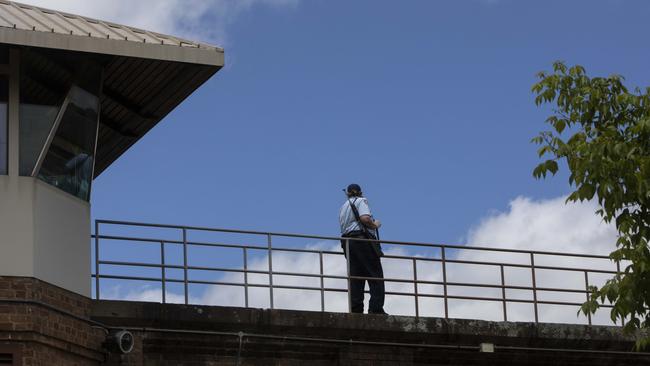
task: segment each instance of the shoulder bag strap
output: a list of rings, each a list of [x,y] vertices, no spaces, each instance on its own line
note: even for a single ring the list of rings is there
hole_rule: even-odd
[[[359,213],[357,208],[354,203],[356,202],[357,198],[355,198],[355,199],[352,203],[348,198],[348,202],[354,215],[357,222],[360,227],[360,228],[369,239],[373,239],[375,235],[371,235],[371,234],[368,229],[361,221]]]
[[[378,229],[377,232],[377,236],[371,234],[366,226],[361,222],[360,217],[358,210],[354,204],[357,200],[356,198],[352,203],[348,198],[348,202],[354,214],[356,220],[364,233],[368,239],[378,240]],[[371,242],[372,247],[378,257],[383,257],[384,255],[379,242]]]

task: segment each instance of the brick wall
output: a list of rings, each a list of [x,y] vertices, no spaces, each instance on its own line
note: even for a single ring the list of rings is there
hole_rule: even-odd
[[[95,301],[32,278],[0,277],[0,354],[8,352],[17,356],[18,365],[41,366],[210,366],[241,365],[309,366],[468,365],[525,365],[529,366],[564,365],[620,366],[650,364],[650,354],[630,354],[634,339],[621,333],[620,328],[554,324],[542,324],[427,318],[271,310],[113,301]],[[87,317],[110,326],[132,328],[136,339],[134,351],[128,355],[110,354],[102,349],[105,331],[90,324]],[[478,353],[478,346],[482,341],[496,344],[496,353]],[[437,345],[441,347],[421,347],[413,344]],[[397,342],[411,346],[388,345]]]
[[[0,345],[7,347],[18,347],[21,351],[21,364],[27,366],[49,366],[70,365],[74,366],[99,365],[105,358],[101,345],[105,338],[105,331],[75,317],[88,318],[90,312],[91,300],[82,296],[33,278],[0,276]]]
[[[104,323],[141,329],[137,334],[137,347],[133,354],[112,359],[107,365],[152,366],[224,366],[228,365],[323,366],[375,366],[466,365],[489,366],[497,365],[530,366],[565,365],[570,366],[603,366],[607,365],[630,366],[650,364],[650,354],[627,353],[633,348],[633,338],[623,334],[620,328],[576,325],[476,321],[472,320],[407,317],[272,310],[111,301],[96,301],[91,309],[91,317]],[[477,348],[482,341],[496,344],[496,353],[480,353]],[[398,343],[438,345],[442,347],[391,346],[385,343]],[[302,338],[321,338],[321,341],[307,341]],[[372,344],[353,343],[348,341],[376,342]],[[244,333],[240,348],[239,331]]]
[[[485,366],[506,365],[547,366],[551,365],[574,366],[603,366],[607,365],[632,366],[649,364],[650,358],[636,355],[602,354],[583,354],[555,351],[514,351],[498,350],[494,353],[480,353],[475,350],[433,349],[427,348],[367,345],[332,344],[294,341],[245,338],[240,352],[237,337],[178,334],[164,334],[149,332],[141,340],[141,348],[132,354],[114,358],[107,365],[182,366],[253,366],[264,365],[287,366],[390,366],[394,365],[409,366],[434,366],[467,365]]]

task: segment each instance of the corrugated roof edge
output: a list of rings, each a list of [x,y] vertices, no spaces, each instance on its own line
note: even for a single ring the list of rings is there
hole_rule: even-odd
[[[169,61],[222,67],[224,63],[224,52],[219,50],[190,47],[165,46],[149,43],[123,41],[80,36],[10,28],[6,27],[0,27],[0,43],[34,47],[93,53]]]
[[[36,9],[46,14],[58,14],[69,17],[82,19],[88,22],[98,24],[105,24],[110,26],[130,30],[128,31],[139,33],[150,34],[163,39],[171,39],[174,41],[178,42],[178,46],[191,45],[201,49],[212,49],[220,52],[224,52],[223,48],[205,43],[192,41],[174,36],[125,25],[119,24],[112,22],[60,11],[12,1],[6,0],[0,0],[0,3],[7,5],[17,5],[17,6],[29,9]],[[162,44],[156,44],[159,45],[172,46],[174,45]]]

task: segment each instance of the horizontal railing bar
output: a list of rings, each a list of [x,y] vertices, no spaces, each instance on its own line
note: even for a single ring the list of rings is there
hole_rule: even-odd
[[[196,270],[239,273],[250,273],[264,275],[270,275],[304,277],[331,279],[347,280],[347,276],[338,275],[316,274],[289,272],[278,272],[274,271],[270,273],[267,271],[260,270],[211,267],[187,266],[187,270]],[[448,286],[474,287],[513,290],[519,290],[532,291],[536,288],[538,291],[557,292],[582,293],[589,293],[589,291],[582,289],[567,289],[523,286],[494,284],[455,282],[447,282]],[[127,262],[111,261],[97,261],[101,265],[127,266],[138,267],[182,269],[185,267],[179,265],[165,264],[165,265],[150,263]],[[445,283],[441,281],[434,281],[392,278],[384,278],[380,281],[388,282],[407,283],[411,284],[416,283],[419,285],[444,285]],[[370,280],[378,280],[372,277],[350,276],[351,279]]]
[[[259,246],[251,245],[245,245],[211,242],[213,243],[203,242],[189,241],[185,244],[189,245],[214,247],[233,248],[241,249],[244,248],[248,249],[268,251],[268,245],[263,247]],[[313,253],[317,254],[321,252],[324,254],[331,254],[340,255],[344,253],[340,252],[331,251],[323,250],[315,250],[296,248],[277,247],[273,247],[272,250],[275,251],[298,252],[307,253]],[[182,242],[178,243],[173,242],[170,244],[183,244]]]
[[[572,260],[577,265],[593,266],[598,268],[561,267],[562,264],[573,265],[567,260],[563,261],[556,258],[587,258],[612,261],[605,255],[557,252],[413,242],[364,239],[359,238],[355,240],[371,243],[419,247],[420,254],[428,257],[400,255],[385,255],[382,260],[410,261],[416,270],[418,261],[436,263],[433,271],[428,271],[430,275],[436,274],[440,262],[443,266],[458,265],[491,266],[501,270],[502,277],[504,268],[515,268],[531,270],[533,274],[532,286],[510,285],[502,279],[500,284],[460,282],[449,282],[446,277],[439,281],[414,278],[381,278],[332,274],[325,274],[322,269],[322,255],[334,255],[342,257],[343,253],[332,246],[330,250],[309,249],[304,239],[302,246],[293,247],[271,246],[272,236],[275,243],[292,246],[291,241],[282,238],[293,238],[339,242],[345,238],[335,237],[188,226],[140,223],[124,221],[96,220],[95,234],[91,235],[97,244],[101,238],[110,245],[116,245],[120,241],[124,244],[155,244],[163,248],[167,244],[175,248],[181,245],[185,256],[189,247],[207,247],[244,250],[244,263],[246,263],[246,251],[264,251],[269,260],[268,269],[231,268],[204,266],[191,266],[187,259],[183,264],[149,263],[95,259],[96,273],[90,275],[97,283],[97,298],[100,297],[99,285],[100,279],[155,282],[165,292],[166,283],[182,284],[187,305],[190,285],[231,286],[243,288],[248,302],[248,288],[270,289],[270,305],[273,309],[273,289],[318,292],[323,300],[325,293],[349,293],[350,289],[337,282],[330,282],[335,287],[325,287],[324,280],[339,281],[359,280],[378,281],[393,285],[384,295],[415,297],[417,317],[417,300],[424,298],[444,299],[446,318],[448,300],[469,301],[488,301],[503,304],[505,320],[506,303],[534,304],[536,322],[538,305],[546,305],[580,307],[584,302],[574,302],[572,294],[589,294],[588,289],[537,287],[535,280],[535,271],[570,272],[582,272],[586,277],[590,274],[617,274],[619,270],[610,270],[604,262]],[[274,271],[270,263],[273,252],[320,255],[321,273],[309,273]],[[179,240],[99,234],[99,224],[131,226],[130,231],[120,230],[110,230],[126,234],[149,235],[144,230],[137,231],[135,227],[173,229],[183,233],[183,240]],[[147,277],[148,272],[131,270],[113,270],[107,272],[134,272],[143,276],[125,276],[117,274],[106,274],[106,266],[118,266],[158,269],[162,273],[161,277]],[[221,236],[214,235],[217,242],[188,241],[188,233],[195,236],[201,232],[240,234],[242,244],[235,244],[235,235]],[[244,274],[235,276],[202,274],[209,279],[188,279],[188,271],[206,271]],[[531,259],[535,256],[556,257],[549,265],[536,265]],[[185,271],[183,278],[168,278],[165,274],[165,269]],[[568,294],[554,297],[558,300],[541,300],[539,295],[548,293]],[[486,253],[484,258],[466,255],[468,250]],[[515,254],[530,256],[530,260],[520,264]],[[525,294],[510,293],[514,298],[507,297],[506,290],[529,292]],[[256,245],[254,235],[259,235],[266,244]],[[423,293],[421,286],[440,286]],[[492,262],[491,259],[503,259],[514,263]],[[158,230],[155,236],[167,236],[168,233]],[[499,290],[499,297],[494,296],[489,289]],[[566,281],[555,285],[565,286],[569,285]],[[602,308],[613,308],[613,305],[601,305]],[[287,277],[302,278],[301,282]],[[510,257],[500,253],[513,253]],[[470,278],[466,280],[476,281],[481,279]],[[530,294],[539,294],[529,299]],[[164,293],[160,299],[165,302]],[[458,292],[454,296],[448,292]],[[321,311],[326,310],[321,303]],[[444,293],[439,293],[444,286]],[[213,240],[206,237],[200,239]]]
[[[238,269],[206,267],[187,266],[187,270],[204,270],[224,272],[249,273],[268,275],[307,277],[333,279],[347,280],[346,276],[319,274],[313,274],[289,272],[278,272],[274,271],[270,273],[267,271],[246,269],[248,270]],[[99,264],[120,266],[143,267],[160,268],[164,265],[158,264],[130,262],[99,261]],[[399,279],[383,278],[382,281],[387,282],[396,282],[413,283],[413,280],[403,279]],[[184,266],[174,265],[169,265],[165,264],[164,268],[181,269],[185,268]],[[350,276],[351,279],[366,279],[376,280],[376,278],[368,277],[364,277]],[[418,281],[419,284],[439,284],[433,282]]]
[[[260,247],[262,246],[236,244],[218,243],[197,242],[189,241],[185,242],[176,240],[156,239],[137,237],[115,236],[107,235],[100,235],[99,239],[127,241],[154,243],[164,242],[166,244],[184,245],[185,244],[189,245],[214,247],[235,248],[242,249],[242,248],[268,251],[268,246]],[[278,251],[303,252],[310,253],[319,253],[335,255],[342,255],[342,252],[322,250],[315,250],[295,248],[275,247],[271,250]]]
[[[257,246],[244,246],[236,244],[218,243],[197,242],[193,241],[188,241],[187,245],[206,246],[224,247],[233,248],[239,248],[256,249],[261,250],[268,251],[268,245],[263,247]],[[273,247],[272,250],[275,251],[298,252],[305,253],[312,253],[317,254],[322,252],[324,254],[341,255],[344,253],[342,252],[324,250],[308,249],[297,248],[277,247]]]
[[[102,274],[98,277],[101,279],[117,279],[141,281],[159,282],[163,279],[149,277],[129,276],[109,275]],[[243,287],[247,285],[243,283],[219,281],[195,280],[188,280],[187,283],[194,284],[221,285],[228,286],[234,286]],[[288,286],[290,285],[273,285],[274,288],[295,289],[315,290],[320,291],[321,287]],[[334,292],[347,292],[347,288],[332,288],[324,287],[325,291]],[[248,283],[247,287],[253,287],[267,288],[271,285],[258,283]],[[184,279],[176,279],[166,278],[165,282],[185,283]],[[96,278],[97,276],[93,274],[91,277]]]
[[[117,225],[179,229],[202,231],[232,233],[256,235],[304,238],[334,241],[344,239],[340,237],[335,237],[297,234],[273,232],[265,232],[245,230],[214,228],[191,226],[185,226],[161,224],[122,221],[108,220],[100,220],[95,221],[100,224]],[[554,255],[568,257],[610,259],[607,255],[602,255],[575,253],[523,250],[519,249],[497,248],[455,245],[400,241],[378,240],[355,238],[355,240],[409,246],[422,246],[427,247],[468,250],[489,251],[530,254],[531,253],[538,255]]]
[[[501,266],[519,268],[531,268],[530,264],[525,264],[493,262],[474,261],[454,259],[446,259],[446,263],[493,266],[497,267]],[[535,269],[546,270],[584,272],[608,274],[616,274],[617,272],[613,270],[609,270],[585,268],[580,268],[545,266],[536,265]],[[99,238],[102,239],[130,241],[138,241],[158,244],[162,241],[167,244],[177,244],[182,245],[183,241],[172,241],[130,237],[121,237],[100,235]],[[268,251],[268,247],[262,247],[247,245],[224,244],[192,242],[187,241],[186,245],[208,246],[219,247],[255,249]],[[319,253],[334,255],[342,255],[342,252],[291,248],[272,248],[273,251],[281,251],[320,254]],[[442,262],[442,259],[436,258],[414,257],[403,256],[385,255],[384,258],[389,259],[397,259],[436,262]]]
[[[289,276],[308,277],[321,278],[319,277],[334,279],[347,279],[347,277],[334,275],[302,273],[273,271],[272,273],[262,270],[244,269],[217,267],[187,266],[187,270],[195,270],[208,271],[223,272],[248,273],[265,275],[274,274],[272,275]],[[152,263],[127,262],[113,261],[102,261],[98,261],[99,264],[106,265],[120,266],[143,267],[161,268],[182,269],[186,267],[179,265],[166,264],[164,265]]]
[[[232,244],[218,243],[189,242],[191,241],[184,242],[180,240],[166,239],[156,239],[137,237],[122,236],[108,235],[103,234],[99,235],[99,239],[114,240],[128,241],[145,242],[153,242],[158,243],[163,242],[166,244],[179,244],[177,245],[190,244],[200,246],[230,247],[242,248],[245,247],[251,249],[268,249],[267,247],[263,247],[251,245]]]
[[[164,265],[155,263],[128,262],[114,261],[109,261],[101,260],[97,262],[102,265],[124,266],[139,267],[144,267],[177,269],[182,269],[186,268],[183,265],[165,264]],[[242,269],[226,268],[213,267],[191,266],[187,266],[187,270],[196,270],[228,272],[246,272],[253,273],[268,274],[268,271],[254,270],[249,269],[247,270]]]
[[[163,280],[157,278],[130,276],[100,275],[99,278],[143,281],[160,282]],[[447,295],[447,299],[468,300],[502,302],[505,300],[501,298],[468,296],[462,295]],[[220,285],[226,286],[245,287],[243,283],[217,281],[193,280],[188,280],[188,283],[193,284]],[[273,288],[285,289],[304,290],[321,291],[320,287],[293,286],[287,285],[275,285],[274,283]],[[553,305],[576,306],[581,306],[583,303],[576,303],[545,300],[538,300],[537,304]],[[386,291],[385,294],[390,295],[415,297],[413,293],[390,291]],[[533,300],[505,298],[506,302],[526,303],[531,304],[535,302]],[[325,287],[323,291],[330,292],[347,292],[347,288],[333,288]],[[422,293],[417,295],[419,297],[444,298],[444,295]],[[271,285],[265,284],[248,283],[248,287],[254,287],[267,288]],[[185,280],[166,279],[167,282],[183,283]],[[613,305],[600,305],[604,308],[611,308]],[[94,278],[97,276],[93,274],[92,277]],[[369,291],[364,292],[369,294]]]
[[[533,287],[509,285],[468,283],[456,282],[447,282],[447,285],[453,287],[470,287],[499,289],[529,291],[534,291]],[[318,278],[341,280],[347,280],[347,276],[312,274],[304,274],[289,272],[273,272],[272,275]],[[384,278],[379,281],[397,283],[405,283],[421,285],[443,285],[444,283],[440,281],[432,281],[420,280],[416,281],[407,279]],[[217,268],[212,268],[204,269],[200,267],[194,267],[188,266],[188,270],[206,270],[242,273],[246,272],[251,273],[265,275],[269,276],[269,272],[264,271]],[[590,293],[585,289],[567,289],[555,288],[537,287],[536,291],[549,292],[584,293]],[[100,260],[100,264],[135,266],[141,266],[138,264],[130,263],[126,264],[122,263],[109,263]],[[372,277],[350,276],[351,279],[378,280]],[[165,268],[183,269],[184,266],[166,265]],[[146,264],[146,267],[151,267],[160,268],[162,265]],[[166,278],[166,281],[177,281],[182,282],[184,281],[171,278]],[[137,277],[140,279],[153,279],[149,277]],[[110,276],[108,275],[102,275],[100,277]],[[217,282],[208,282],[215,284]]]
[[[597,269],[579,268],[558,267],[538,265],[536,263],[535,268],[537,270],[542,270],[565,271],[570,271],[581,272],[596,273],[611,274],[615,274],[618,272],[614,271]]]
[[[554,288],[522,286],[458,282],[447,282],[447,286],[490,288],[512,290],[532,291],[536,288],[538,291],[555,292],[582,293],[589,293],[589,291],[582,289],[568,289]],[[165,265],[147,263],[127,262],[105,261],[99,261],[99,264],[105,265],[141,267],[160,268],[183,269],[184,267],[180,265],[165,264]],[[261,270],[224,268],[214,267],[187,266],[188,270],[197,270],[223,272],[242,273],[251,273],[269,276],[270,272]],[[347,276],[338,275],[316,274],[288,272],[279,272],[273,271],[272,275],[285,276],[319,278],[341,280],[347,280]],[[444,285],[443,281],[434,281],[405,279],[389,278],[384,278],[380,281],[389,282],[406,283],[422,285]],[[350,276],[351,279],[378,280],[372,277]]]
[[[163,267],[173,269],[182,269],[185,268],[181,265],[165,264],[164,266],[160,264],[155,263],[133,262],[109,261],[104,260],[100,260],[97,262],[101,265],[127,266],[138,267],[146,267],[159,268]]]
[[[144,238],[140,237],[117,236],[109,235],[105,235],[103,234],[98,237],[99,239],[114,240],[130,241],[149,242],[153,242],[158,243],[163,242],[167,244],[183,244],[182,241],[167,239]],[[94,238],[98,236],[95,235],[90,235]]]
[[[448,263],[466,264],[475,265],[483,265],[499,267],[500,266],[508,267],[525,268],[531,269],[533,267],[529,264],[504,263],[496,262],[492,262],[472,261],[453,259],[446,259],[445,261]],[[569,267],[557,267],[551,266],[535,265],[535,269],[553,270],[560,271],[573,271],[582,272],[586,271],[596,273],[602,273],[615,274],[618,272],[613,271],[598,269],[575,268]],[[432,261],[438,262],[442,262],[442,260],[436,258]],[[416,258],[416,260],[420,260],[420,258]]]
[[[284,272],[280,272],[274,271],[270,274],[269,271],[248,269],[226,268],[220,267],[187,266],[187,270],[196,270],[209,271],[224,272],[249,273],[267,275],[271,274],[276,275],[310,277],[320,278],[320,277],[336,279],[348,279],[345,276],[313,274],[306,273]],[[102,261],[98,261],[99,264],[106,265],[120,266],[143,267],[161,268],[184,269],[185,267],[181,265],[164,264],[166,265],[151,263],[128,262],[112,261]]]
[[[150,277],[132,276],[126,276],[112,275],[100,274],[102,275],[98,276],[95,274],[91,274],[91,278],[95,278],[99,277],[100,279],[104,278],[105,279],[117,279],[132,280],[141,281],[158,282],[162,282],[161,278]],[[166,277],[165,281],[168,282],[183,282],[183,280],[167,279]]]

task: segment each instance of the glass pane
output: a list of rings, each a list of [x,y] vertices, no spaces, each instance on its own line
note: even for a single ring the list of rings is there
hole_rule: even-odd
[[[49,51],[37,49],[26,49],[21,52],[20,102],[19,113],[20,125],[19,130],[19,175],[24,176],[31,176],[36,163],[54,123],[55,119],[64,99],[70,88],[70,81],[71,77],[66,74],[61,65],[66,63],[57,60],[56,55]]]
[[[0,75],[0,175],[7,175],[8,149],[8,140],[7,142],[8,125],[7,121],[8,117],[8,78],[4,75]]]
[[[42,105],[34,104],[21,104],[19,113],[20,117],[20,146],[19,144],[20,153],[19,172],[21,176],[31,176],[38,157],[44,145],[59,110],[59,106]]]
[[[8,65],[9,63],[9,51],[10,47],[7,45],[0,45],[0,64],[3,64]]]
[[[74,85],[68,95],[69,101],[39,172],[38,178],[84,200],[88,200],[92,178],[92,173],[98,118],[99,98],[95,95]]]

